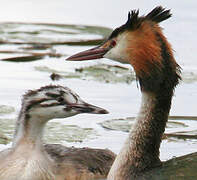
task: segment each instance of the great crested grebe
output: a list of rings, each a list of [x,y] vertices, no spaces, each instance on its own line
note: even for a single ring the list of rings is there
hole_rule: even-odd
[[[92,180],[106,177],[109,170],[115,158],[115,154],[109,150],[105,149],[77,148],[69,148],[56,144],[48,144],[44,146],[42,141],[43,131],[44,127],[48,121],[54,118],[64,118],[76,115],[81,113],[104,114],[108,113],[107,111],[99,107],[94,106],[85,102],[75,93],[68,88],[60,86],[49,85],[36,90],[27,92],[23,98],[21,111],[20,111],[17,122],[12,147],[1,152],[0,155],[0,179],[3,180]]]
[[[180,68],[174,58],[172,49],[166,38],[163,34],[161,27],[157,24],[171,17],[170,10],[166,10],[160,6],[158,6],[145,16],[139,17],[139,11],[134,10],[129,13],[127,22],[123,25],[115,29],[106,41],[102,45],[76,54],[68,58],[67,60],[79,61],[95,59],[104,57],[124,63],[128,63],[132,65],[136,74],[137,80],[139,81],[142,97],[141,107],[134,126],[130,132],[129,136],[113,164],[108,176],[108,180],[125,180],[138,179],[140,180],[167,179],[186,178],[197,177],[197,172],[191,169],[197,166],[197,153],[192,154],[171,160],[172,161],[161,162],[159,156],[159,150],[162,136],[164,132],[169,113],[172,98],[174,90],[180,79]],[[183,172],[183,167],[185,168]]]

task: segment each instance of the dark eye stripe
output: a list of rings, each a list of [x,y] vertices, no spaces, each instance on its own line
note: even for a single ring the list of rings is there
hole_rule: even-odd
[[[26,107],[26,109],[27,111],[33,107],[34,106],[48,100],[49,99],[43,98],[42,99],[34,100],[30,101]]]
[[[61,96],[60,94],[50,93],[52,92],[47,92],[46,95],[53,98],[57,98]]]
[[[78,98],[75,94],[71,93],[74,98],[75,98],[77,104],[78,101]]]

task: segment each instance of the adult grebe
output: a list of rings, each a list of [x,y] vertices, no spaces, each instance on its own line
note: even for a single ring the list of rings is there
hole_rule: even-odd
[[[165,162],[161,162],[159,158],[159,150],[162,136],[164,132],[169,113],[172,98],[174,90],[180,79],[180,68],[174,58],[172,49],[166,38],[163,34],[161,27],[157,24],[171,17],[170,10],[166,10],[160,6],[158,6],[145,16],[139,17],[139,11],[134,10],[129,13],[127,22],[123,25],[115,29],[106,41],[98,47],[73,55],[66,60],[78,61],[95,59],[104,57],[124,63],[128,63],[132,65],[136,74],[137,79],[139,82],[142,94],[142,98],[141,107],[134,126],[130,132],[129,136],[113,164],[108,176],[108,180],[126,180],[137,179],[141,180],[166,179],[192,178],[196,179],[197,175],[197,171],[192,169],[197,168],[197,153],[192,154],[178,158]]]
[[[105,114],[109,112],[99,107],[94,106],[85,102],[75,93],[68,88],[60,86],[49,85],[36,90],[27,92],[24,96],[22,102],[22,107],[17,121],[12,148],[5,150],[0,153],[0,179],[3,180],[91,180],[106,177],[109,170],[115,158],[115,154],[106,149],[76,148],[69,148],[56,144],[48,144],[44,146],[42,141],[43,131],[44,127],[48,121],[54,118],[64,118],[76,115],[82,113]]]

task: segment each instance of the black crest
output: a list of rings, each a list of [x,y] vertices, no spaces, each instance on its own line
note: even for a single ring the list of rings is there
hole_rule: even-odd
[[[114,30],[109,38],[109,39],[115,37],[120,33],[125,31],[126,30],[134,30],[140,27],[141,23],[145,21],[151,21],[155,23],[159,23],[171,17],[173,15],[170,12],[170,10],[167,10],[161,6],[158,6],[155,8],[149,13],[145,16],[143,16],[139,17],[139,10],[133,10],[128,13],[128,19],[126,23],[118,28],[117,28]]]
[[[164,10],[166,9],[161,6],[157,6],[159,7],[154,8],[150,13],[145,16],[145,19],[150,20],[154,22],[159,23],[171,17],[172,15],[170,12],[170,10]]]

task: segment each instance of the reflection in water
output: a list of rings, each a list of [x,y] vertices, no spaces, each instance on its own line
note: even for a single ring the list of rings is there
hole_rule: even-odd
[[[47,124],[45,136],[44,138],[45,142],[53,144],[53,143],[66,144],[66,142],[82,142],[85,140],[89,140],[97,138],[98,134],[93,128],[82,128],[76,125],[62,125],[61,123],[57,122],[50,122]],[[0,118],[0,144],[7,144],[12,141],[13,136],[15,128],[15,119],[8,119]]]
[[[163,134],[163,139],[167,139],[169,140],[173,138],[174,139],[176,139],[176,141],[181,140],[187,140],[189,139],[196,140],[197,143],[197,132],[196,128],[197,126],[193,124],[197,124],[197,117],[183,116],[170,116],[166,127],[164,135]],[[100,124],[102,127],[107,129],[112,130],[127,132],[128,133],[134,124],[135,122],[135,117],[127,117],[129,118],[115,119],[104,121],[101,123]],[[190,123],[193,121],[192,126]]]
[[[0,49],[0,53],[15,54],[21,54],[17,56],[10,58],[4,58],[3,60],[18,62],[31,61],[43,58],[44,56],[57,57],[65,56],[63,52],[57,54],[55,46],[62,45],[96,45],[102,42],[105,38],[111,32],[110,28],[91,26],[66,25],[55,24],[37,23],[32,24],[24,23],[0,23],[1,45]],[[29,54],[31,56],[25,58],[20,55],[25,55]],[[10,51],[10,46],[13,48]]]

